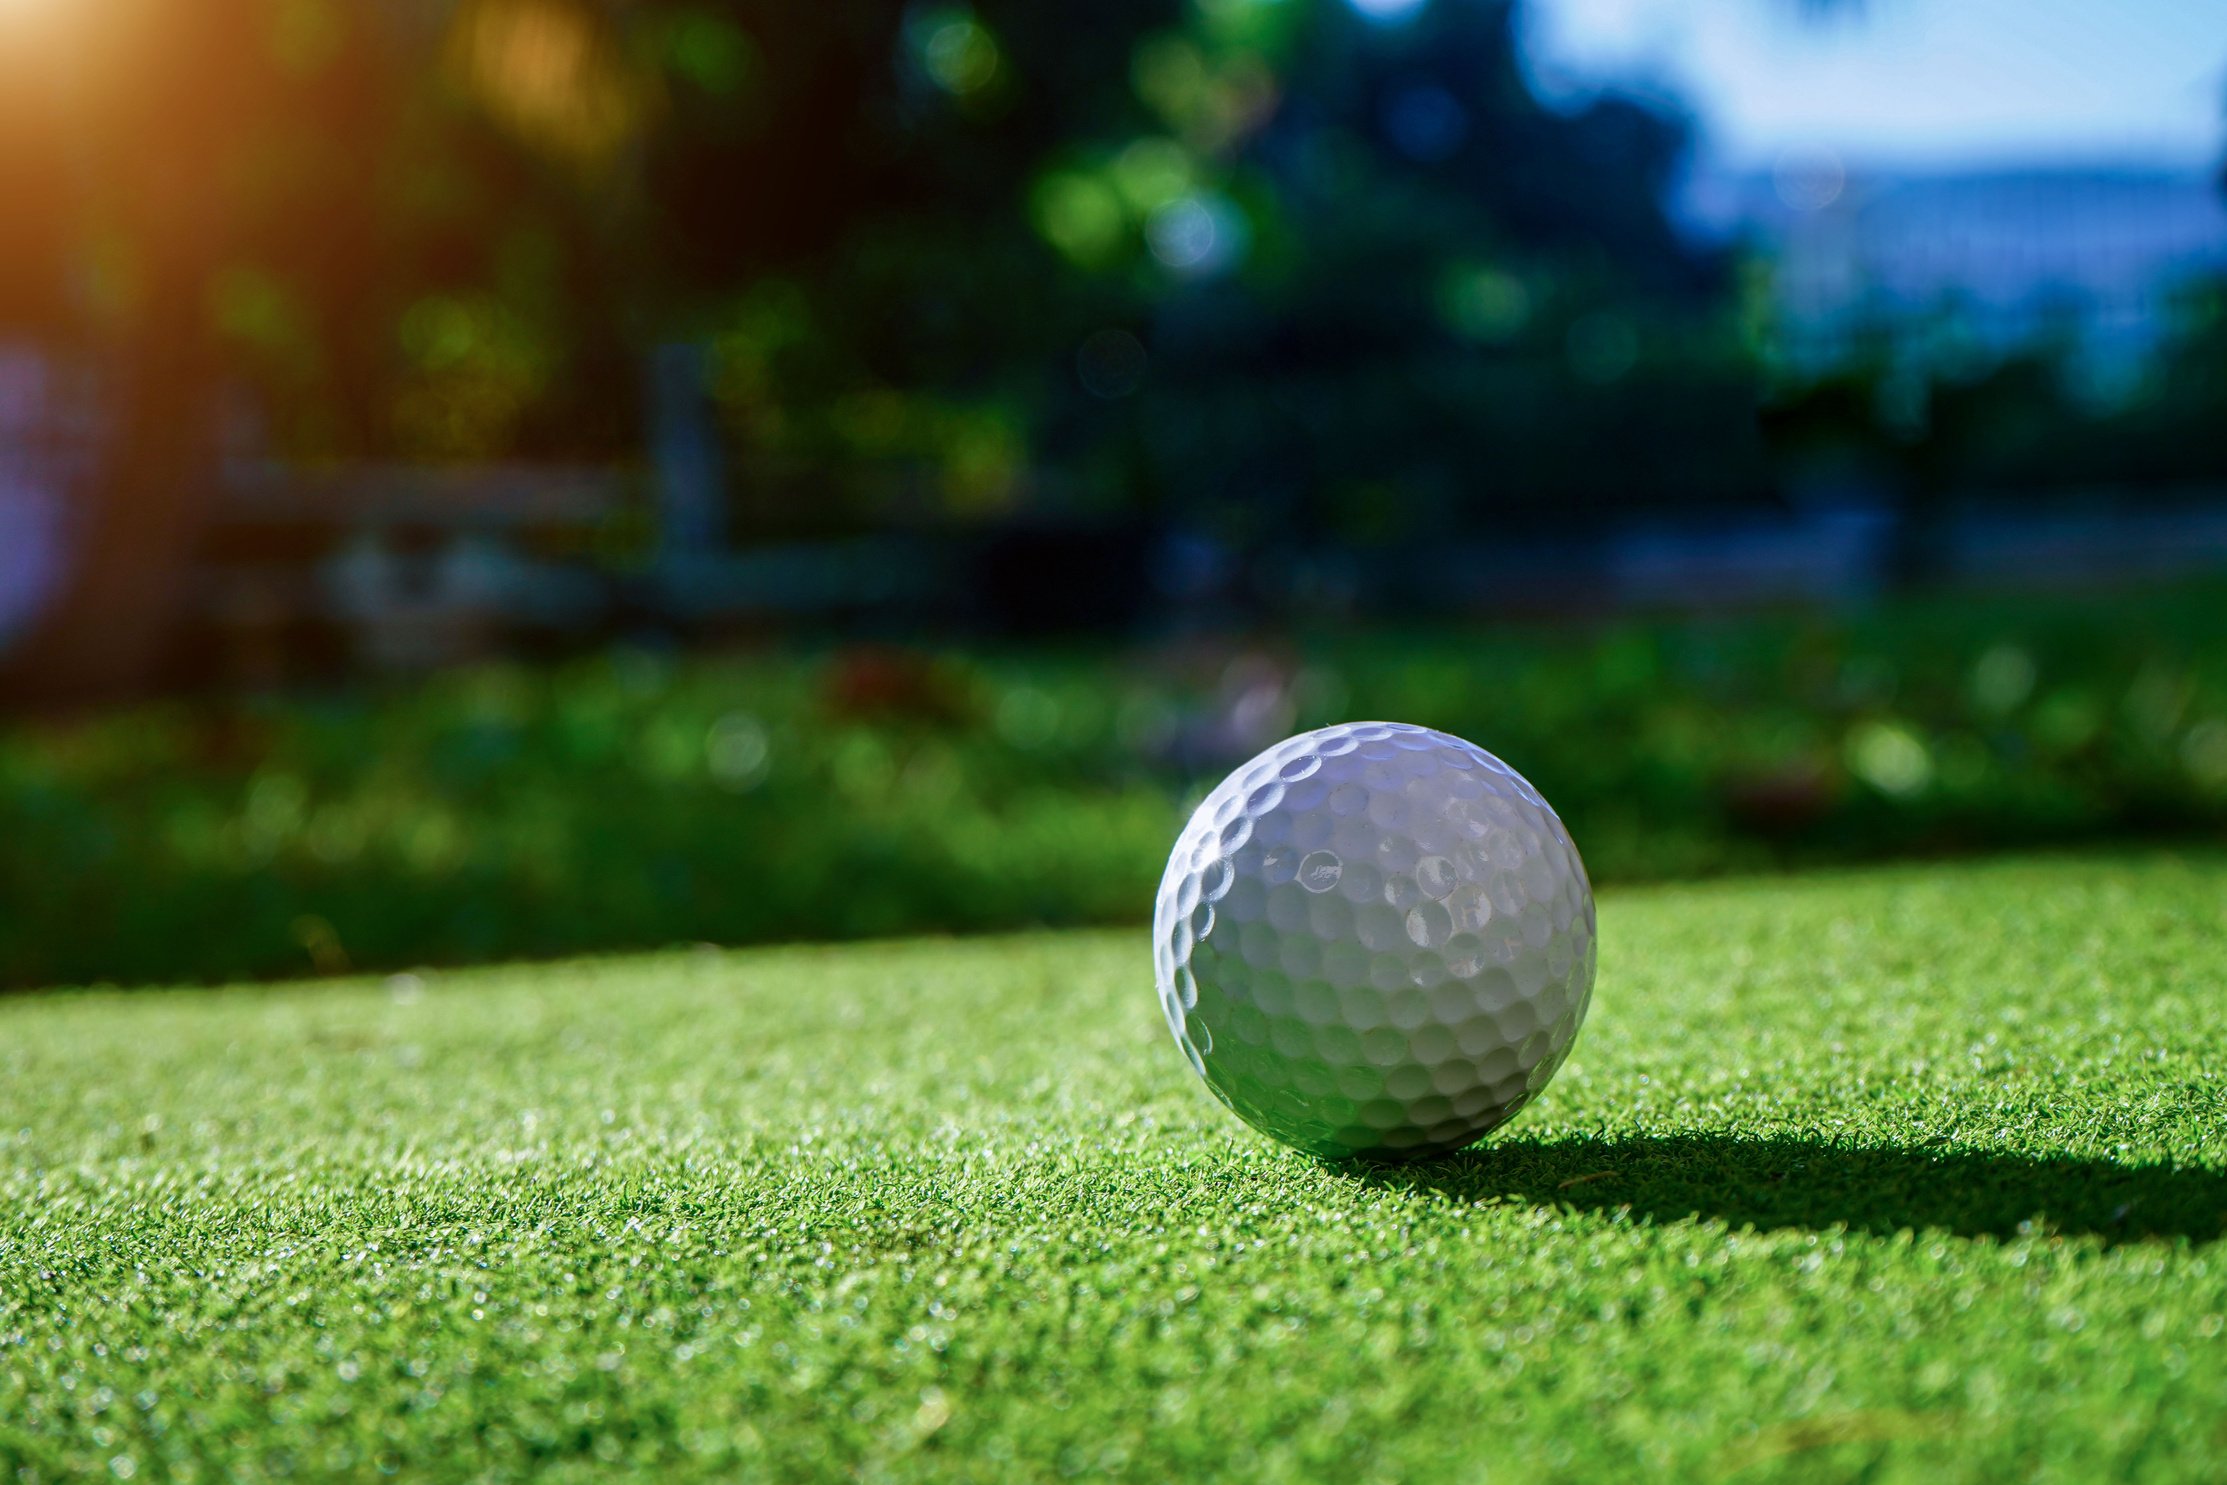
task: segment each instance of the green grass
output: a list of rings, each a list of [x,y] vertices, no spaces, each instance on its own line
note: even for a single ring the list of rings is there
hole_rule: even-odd
[[[1149,904],[1167,847],[1193,801],[1249,752],[1290,730],[1371,717],[1436,725],[1495,750],[1555,801],[1598,881],[1652,880],[2126,840],[2227,841],[2227,588],[2216,585],[2133,595],[1900,599],[1866,612],[1618,622],[1612,625],[1343,630],[1249,652],[1238,645],[918,652],[861,647],[674,659],[621,652],[545,669],[492,666],[354,694],[178,702],[41,725],[0,721],[0,987],[234,980],[650,948],[695,942],[788,942],[1124,923]],[[1279,663],[1291,672],[1288,703],[1241,749],[1208,724]]]
[[[651,956],[285,989],[46,995],[0,1003],[0,1479],[325,1476],[788,1479],[1387,1479],[2216,1480],[2227,1454],[2227,858],[2116,855],[1608,892],[1596,1010],[1570,1067],[1518,1124],[1464,1157],[1408,1169],[1329,1168],[1262,1143],[1204,1097],[1161,1027],[1141,931]]]

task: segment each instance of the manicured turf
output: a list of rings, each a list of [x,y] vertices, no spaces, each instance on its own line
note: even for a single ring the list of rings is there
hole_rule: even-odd
[[[1514,1127],[1462,1158],[1404,1170],[1331,1169],[1265,1145],[1204,1097],[1159,1022],[1143,932],[660,956],[275,990],[67,995],[0,1002],[0,1478],[334,1475],[734,1478],[1531,1479],[2217,1480],[2227,1458],[2227,858],[2034,860],[1607,894],[1595,1015],[1561,1080]]]

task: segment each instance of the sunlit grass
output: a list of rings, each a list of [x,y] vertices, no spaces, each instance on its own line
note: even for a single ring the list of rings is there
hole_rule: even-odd
[[[2227,949],[2218,931],[2227,859],[2115,856],[1604,892],[1597,1008],[1569,1068],[1519,1124],[1462,1158],[1403,1170],[1330,1169],[1264,1144],[1203,1096],[1160,1025],[1142,931],[610,959],[271,990],[64,995],[0,1002],[0,1479],[335,1476],[723,1479],[1261,1479],[2210,1480],[2227,1451]]]

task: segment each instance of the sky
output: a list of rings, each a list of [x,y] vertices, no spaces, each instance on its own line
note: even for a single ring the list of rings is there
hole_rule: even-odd
[[[2051,161],[2208,165],[2227,155],[2227,0],[1871,0],[1845,15],[1805,19],[1797,0],[1528,0],[1525,47],[1534,82],[1549,98],[1579,98],[1607,85],[1676,102],[1697,119],[1703,164],[1732,170],[1768,166],[1789,150],[1828,150],[1851,163],[1946,169]]]

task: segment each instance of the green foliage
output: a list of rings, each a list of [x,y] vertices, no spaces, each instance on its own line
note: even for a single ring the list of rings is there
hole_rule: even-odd
[[[1633,462],[1690,474],[1664,498],[1743,499],[1761,488],[1750,421],[1754,359],[1730,332],[1725,275],[1671,232],[1660,199],[1684,138],[1675,122],[1611,100],[1568,115],[1540,106],[1521,76],[1507,0],[1431,5],[1409,25],[1374,25],[1342,0],[1070,0],[1062,5],[746,0],[451,0],[389,14],[317,0],[212,0],[193,35],[239,74],[203,170],[210,262],[190,269],[227,372],[251,388],[273,453],[299,459],[628,459],[640,449],[643,352],[672,338],[716,343],[723,372],[711,390],[741,479],[734,528],[754,532],[999,517],[1019,507],[1176,516],[1247,543],[1246,508],[1286,500],[1287,539],[1334,540],[1343,491],[1374,482],[1434,524],[1482,510],[1630,501]],[[170,110],[121,129],[95,174],[120,197],[126,166],[166,155]],[[1077,364],[1093,335],[1133,339],[1138,369],[1108,382]],[[204,81],[153,46],[125,93],[157,80],[197,99]],[[164,228],[141,224],[116,242],[124,270],[163,246]]]
[[[2227,284],[2199,278],[2184,286],[2164,314],[2164,331],[2153,358],[2130,363],[2097,358],[2065,330],[2008,350],[1989,348],[1951,305],[1921,334],[1894,335],[1884,322],[1860,337],[1848,359],[1823,373],[1775,373],[1762,412],[1777,454],[1796,470],[1844,479],[1855,476],[1901,492],[1918,513],[1979,499],[2025,506],[2073,497],[2084,502],[2134,491],[2197,500],[2227,477],[2222,441],[2212,436],[2227,395]]]
[[[1142,917],[1185,805],[1239,758],[1204,741],[1229,706],[1229,675],[1284,671],[1291,730],[1369,716],[1435,725],[1481,742],[1533,778],[1564,815],[1597,879],[1620,880],[2137,834],[2215,832],[2227,823],[2227,654],[2213,590],[2139,601],[1906,604],[1865,617],[1631,623],[1586,633],[1515,628],[1326,636],[1251,656],[1038,651],[929,656],[858,649],[803,656],[675,661],[629,653],[546,671],[502,667],[454,674],[381,697],[154,707],[80,725],[0,734],[0,983],[138,982],[430,963],[706,940],[734,942],[1133,920]]]
[[[542,1479],[1699,1480],[1959,1483],[2214,1480],[2227,1445],[2227,1005],[2218,917],[2227,859],[2091,858],[1604,893],[1601,989],[1572,1064],[1521,1121],[1465,1156],[1405,1169],[1327,1167],[1263,1143],[1204,1096],[1165,1035],[1136,934],[671,955],[277,991],[35,997],[0,1004],[0,1477]]]

